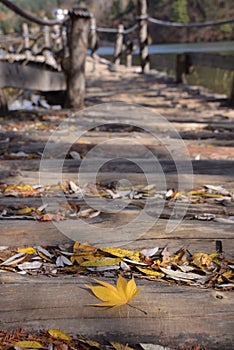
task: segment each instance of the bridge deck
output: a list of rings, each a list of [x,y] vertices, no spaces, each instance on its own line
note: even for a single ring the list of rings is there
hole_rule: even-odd
[[[125,344],[152,343],[177,348],[199,344],[211,349],[232,349],[234,342],[233,331],[234,321],[232,292],[227,290],[186,286],[182,284],[159,282],[136,279],[137,285],[142,286],[142,290],[132,304],[144,310],[147,314],[126,306],[103,311],[86,305],[96,301],[84,288],[84,284],[92,283],[91,276],[66,276],[51,278],[44,276],[29,277],[10,272],[0,271],[1,288],[0,295],[1,321],[0,327],[11,330],[20,326],[26,329],[57,328],[72,334],[80,333],[91,338],[103,341],[116,340]],[[92,65],[88,69],[87,94],[87,105],[118,101],[140,104],[155,112],[160,113],[181,133],[193,161],[195,186],[222,185],[229,191],[233,191],[234,184],[233,171],[233,133],[234,111],[220,105],[220,97],[199,87],[177,86],[164,76],[154,73],[147,75],[139,75],[121,68],[114,72],[110,72],[107,65],[96,63],[96,70],[92,71]],[[132,239],[138,228],[132,224],[130,240],[119,226],[124,225],[142,210],[145,201],[134,199],[132,205],[115,214],[104,213],[94,221],[97,237],[92,236],[89,225],[81,238],[99,246],[111,245],[112,240],[128,249],[137,250],[167,245],[171,251],[186,247],[192,252],[215,253],[215,242],[221,239],[226,257],[232,256],[234,246],[232,222],[189,220],[196,214],[211,214],[226,220],[233,216],[233,201],[218,203],[202,201],[190,205],[188,215],[174,231],[166,233],[166,224],[172,208],[167,204],[159,220],[146,232],[142,232],[136,240]],[[84,129],[89,130],[79,141],[72,142],[73,151],[85,154],[97,144],[101,150],[101,155],[130,156],[146,165],[149,181],[160,180],[156,175],[150,161],[136,146],[137,139],[155,154],[161,163],[169,188],[179,186],[174,160],[179,155],[174,153],[171,160],[164,144],[150,134],[141,132],[136,127],[141,126],[170,142],[170,137],[165,139],[158,130],[157,119],[153,113],[143,120],[144,115],[132,113],[133,107],[126,108],[123,115],[114,104],[103,110],[98,108],[80,113],[75,119],[78,124],[78,130]],[[72,112],[65,110],[61,112],[15,112],[2,121],[0,134],[1,170],[1,183],[8,184],[22,183],[27,184],[38,184],[40,156],[49,134]],[[72,243],[71,239],[67,237],[51,222],[40,222],[28,219],[0,219],[1,245],[15,247],[41,245],[46,246]],[[145,175],[130,163],[124,164],[119,160],[116,164],[111,163],[101,170],[100,180],[106,185],[115,179],[126,178],[135,184],[145,183]],[[8,197],[1,195],[0,207],[14,210],[27,206],[40,206],[43,198],[21,197]],[[66,159],[63,168],[63,179],[76,181],[78,168],[81,161]],[[54,165],[56,158],[50,161],[50,171],[47,179],[48,184],[59,176]],[[67,219],[61,223],[71,231],[78,231],[78,221]],[[98,130],[90,130],[96,124],[109,122],[116,123],[113,127],[106,125]],[[28,158],[18,160],[14,154],[20,151],[28,152]],[[88,180],[96,166],[95,159],[91,159],[91,171],[84,173]],[[102,234],[112,226],[117,228],[113,237]],[[97,277],[113,283],[113,274],[107,272],[105,277]],[[188,178],[191,174],[185,172],[184,185],[189,183]],[[105,140],[115,141],[108,147],[103,146]],[[77,205],[86,207],[84,201],[77,200]],[[56,155],[62,150],[58,147],[55,151]],[[130,140],[128,145],[123,139]],[[144,219],[140,224],[145,227]]]

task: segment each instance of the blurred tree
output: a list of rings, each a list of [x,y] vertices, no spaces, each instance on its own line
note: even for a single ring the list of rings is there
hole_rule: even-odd
[[[172,21],[185,23],[189,22],[188,10],[187,6],[188,8],[187,0],[177,0],[172,3],[171,11],[172,9],[171,17]]]

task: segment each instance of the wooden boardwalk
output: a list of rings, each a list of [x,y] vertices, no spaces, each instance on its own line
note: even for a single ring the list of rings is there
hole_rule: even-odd
[[[147,159],[139,144],[149,149],[160,160],[168,188],[178,188],[178,178],[175,163],[180,158],[178,144],[172,155],[167,153],[166,140],[170,143],[170,130],[160,130],[154,113],[161,113],[180,134],[191,157],[194,176],[194,186],[221,185],[230,192],[234,189],[233,137],[234,131],[234,111],[222,105],[223,100],[202,88],[176,85],[163,74],[153,72],[145,76],[120,67],[109,67],[106,63],[89,61],[87,67],[87,94],[86,105],[92,109],[78,113],[73,119],[77,130],[89,130],[80,139],[72,144],[72,150],[84,156],[95,146],[99,147],[100,154],[105,158],[115,155],[116,162],[108,163],[100,171],[100,180],[105,186],[115,179],[126,179],[135,185],[146,184],[145,174],[131,163],[120,160],[129,157],[144,165],[150,182],[160,181],[160,175],[155,174],[151,159]],[[20,327],[27,329],[59,328],[68,333],[75,334],[80,333],[93,339],[104,341],[115,340],[125,344],[151,343],[164,345],[173,349],[191,347],[197,343],[209,349],[222,349],[231,350],[234,346],[234,301],[232,291],[228,290],[196,287],[137,279],[136,284],[144,288],[134,301],[134,305],[146,311],[147,315],[126,306],[105,310],[88,307],[96,299],[84,289],[84,284],[92,283],[91,276],[62,276],[51,278],[46,276],[28,277],[10,272],[0,271],[0,328],[9,330]],[[141,249],[166,246],[173,251],[186,247],[193,252],[214,253],[216,241],[222,241],[224,254],[233,258],[233,225],[230,218],[234,216],[233,199],[227,204],[201,202],[190,205],[182,223],[172,232],[166,232],[167,221],[171,217],[173,208],[167,203],[158,220],[147,232],[134,236],[140,223],[131,225],[128,237],[121,227],[130,221],[144,208],[144,201],[133,199],[131,203],[118,213],[113,214],[103,213],[88,227],[80,239],[102,247],[112,244],[137,251]],[[2,120],[0,132],[0,168],[1,184],[38,184],[41,154],[51,132],[75,111],[14,112]],[[72,243],[71,239],[63,234],[59,228],[51,222],[41,222],[23,219],[8,219],[0,218],[0,245],[13,247],[34,246],[51,246]],[[7,207],[39,207],[44,199],[39,197],[7,197],[1,194],[0,201],[1,210]],[[76,181],[81,160],[66,159],[63,166],[63,180]],[[141,105],[148,108],[147,118],[129,105],[124,105],[124,111],[112,105],[116,101]],[[49,161],[48,185],[59,178],[55,158]],[[68,218],[60,223],[74,233],[78,229],[77,221]],[[88,180],[96,168],[96,158],[91,158],[91,166],[83,174]],[[210,221],[195,220],[195,216],[202,216],[212,214],[222,220]],[[184,172],[182,186],[187,192],[191,174]],[[29,156],[18,159],[13,154],[24,152]],[[59,142],[54,154],[61,158]],[[86,207],[84,201],[76,198],[77,205]],[[110,103],[108,108],[99,109],[102,102]],[[143,126],[152,133],[143,132],[136,127]],[[106,274],[105,279],[113,284],[113,279]],[[95,225],[96,237],[91,231],[91,225]],[[102,124],[101,128],[91,129],[95,124]],[[110,237],[102,234],[109,229],[111,233]],[[105,146],[106,140],[114,140],[110,145]],[[147,227],[147,222],[141,221],[142,228]],[[98,103],[98,108],[91,108]],[[63,138],[69,143],[69,138]],[[113,229],[117,227],[115,235]]]

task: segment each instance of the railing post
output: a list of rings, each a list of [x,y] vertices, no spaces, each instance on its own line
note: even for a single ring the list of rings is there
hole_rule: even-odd
[[[67,31],[67,41],[69,52],[68,64],[65,72],[67,84],[67,94],[65,104],[65,108],[75,108],[79,109],[83,108],[84,104],[85,90],[85,68],[86,52],[88,44],[88,35],[89,31],[91,14],[85,9],[73,8],[69,13],[69,17]]]
[[[117,65],[121,64],[120,63],[121,56],[123,47],[123,40],[124,26],[121,24],[119,24],[118,28],[118,32],[116,38],[115,48],[114,55],[113,63]]]
[[[132,40],[128,40],[126,44],[126,67],[131,67],[132,65],[132,58],[133,44]]]
[[[24,49],[26,57],[26,59],[29,59],[31,55],[30,45],[29,36],[29,32],[28,25],[27,23],[23,23],[22,26],[23,35],[24,39]]]
[[[52,32],[51,36],[53,43],[53,48],[57,51],[61,50],[63,47],[61,32],[60,27],[59,25],[55,25],[54,27],[53,25],[53,34]]]
[[[182,53],[183,54],[177,54],[176,59],[176,83],[186,83],[186,75],[192,72],[193,70],[192,60],[190,55]]]
[[[90,23],[90,43],[91,55],[92,57],[97,49],[97,38],[96,23],[96,19],[93,17],[92,16]]]
[[[45,46],[42,50],[43,54],[45,57],[46,61],[48,61],[50,56],[51,56],[51,52],[50,35],[50,30],[48,26],[45,26],[43,29],[44,36],[44,40]]]
[[[138,12],[139,20],[138,18],[139,28],[139,37],[140,55],[140,59],[142,71],[142,73],[146,73],[149,72],[150,68],[148,49],[147,43],[148,45],[147,30],[147,0],[139,0],[137,1],[138,7]]]

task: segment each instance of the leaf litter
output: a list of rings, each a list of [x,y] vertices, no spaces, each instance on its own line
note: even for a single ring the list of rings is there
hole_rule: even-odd
[[[72,336],[58,329],[54,329],[33,331],[34,332],[27,332],[23,329],[20,329],[12,331],[8,331],[0,330],[0,350],[7,350],[42,349],[47,350],[96,350],[94,349],[103,350],[147,350],[148,348],[152,349],[169,350],[176,350],[174,347],[169,349],[162,346],[153,345],[153,349],[151,344],[140,344],[134,345],[124,344],[117,342],[109,341],[111,342],[100,343],[94,340],[88,339],[79,334]],[[202,346],[196,344],[191,347],[183,347],[184,350],[207,350]]]
[[[118,186],[113,182],[104,186],[99,184],[87,184],[82,187],[69,179],[65,184],[61,184],[48,186],[32,185],[10,185],[4,184],[0,185],[0,197],[33,198],[61,198],[56,209],[50,208],[49,203],[44,204],[37,207],[34,205],[21,204],[12,206],[0,206],[0,220],[19,219],[46,221],[57,221],[69,219],[75,220],[84,219],[93,219],[99,216],[102,212],[89,207],[84,207],[85,198],[89,197],[98,198],[103,197],[108,201],[112,201],[116,199],[121,199],[126,202],[127,206],[133,206],[139,209],[144,207],[146,200],[151,201],[152,210],[158,204],[162,205],[170,211],[162,214],[167,217],[171,216],[175,205],[177,204],[177,217],[179,214],[179,208],[183,209],[185,205],[190,205],[184,218],[189,219],[205,221],[215,221],[223,223],[234,224],[234,193],[225,189],[223,186],[206,185],[195,188],[189,191],[179,191],[175,189],[170,189],[162,191],[153,184],[147,186],[141,185],[136,185],[128,187]]]
[[[0,272],[8,271],[31,276],[43,275],[47,276],[74,275],[107,276],[124,276],[128,278],[132,277],[151,280],[157,282],[164,282],[208,288],[213,288],[221,290],[229,290],[234,289],[234,260],[228,257],[222,252],[221,241],[217,241],[217,251],[211,254],[203,252],[199,252],[191,253],[186,247],[172,253],[167,247],[156,247],[140,251],[136,251],[115,247],[97,247],[84,243],[76,242],[71,246],[63,245],[43,247],[39,246],[14,249],[3,247],[0,250]]]

